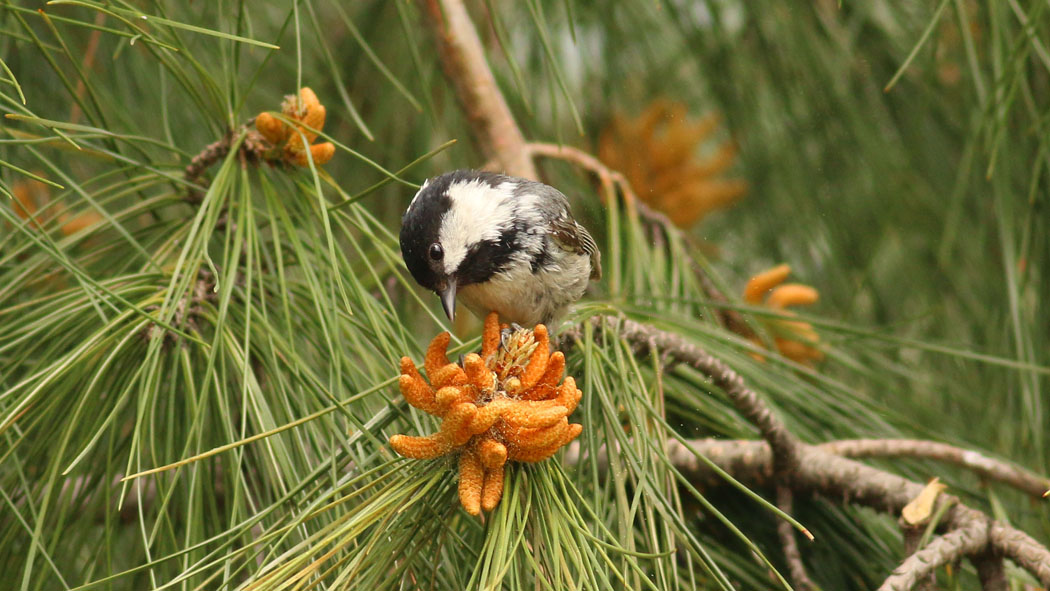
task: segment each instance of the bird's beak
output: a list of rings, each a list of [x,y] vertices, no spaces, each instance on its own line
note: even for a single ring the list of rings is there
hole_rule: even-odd
[[[438,291],[442,304],[444,310],[450,321],[454,320],[455,313],[456,295],[456,289],[457,287],[455,279],[450,278],[444,289]]]

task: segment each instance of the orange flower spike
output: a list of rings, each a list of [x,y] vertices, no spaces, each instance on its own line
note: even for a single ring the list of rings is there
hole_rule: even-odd
[[[558,449],[574,440],[582,431],[582,425],[578,424],[569,424],[567,428],[564,432],[561,440],[556,441],[546,448],[532,449],[508,448],[508,459],[514,461],[533,463],[544,460],[552,456]]]
[[[468,379],[463,369],[459,366],[455,364],[449,363],[449,364],[436,370],[431,378],[431,382],[434,387],[439,389],[446,387],[462,387],[468,385]]]
[[[61,224],[60,229],[64,236],[69,236],[94,225],[100,223],[103,219],[99,213],[92,211],[88,211],[72,217],[64,215],[59,218]]]
[[[399,383],[406,401],[443,418],[439,432],[426,437],[392,436],[390,445],[402,455],[424,459],[450,453],[460,453],[459,497],[462,505],[472,515],[493,510],[502,498],[506,460],[511,459],[528,462],[538,462],[554,454],[558,448],[578,436],[582,426],[568,423],[568,416],[577,405],[582,394],[571,377],[558,386],[565,367],[564,353],[550,353],[549,334],[541,324],[532,330],[516,330],[510,342],[503,342],[504,328],[494,314],[486,318],[482,342],[482,356],[474,353],[465,356],[460,364],[450,363],[446,354],[451,335],[443,333],[434,338],[428,348],[423,364],[429,384],[409,358],[402,358]],[[519,392],[529,400],[515,397],[514,392]]]
[[[413,362],[407,357],[401,357],[401,375],[399,379],[400,392],[409,404],[430,414],[435,414],[438,408],[435,399],[435,392],[426,382],[419,373]]]
[[[480,407],[477,413],[469,426],[471,433],[477,435],[489,430],[501,417],[507,410],[513,406],[513,402],[506,399],[497,399],[484,406]]]
[[[439,432],[428,436],[420,437],[401,435],[394,435],[389,438],[390,445],[396,452],[405,457],[416,459],[432,459],[448,453],[451,448],[451,438],[445,432]]]
[[[499,503],[502,497],[505,468],[501,465],[500,467],[486,470],[484,474],[484,480],[481,495],[481,508],[487,511],[492,511]]]
[[[566,408],[569,415],[573,412],[582,398],[582,391],[577,388],[574,379],[570,375],[559,388],[557,397],[551,401]]]
[[[288,129],[282,121],[266,112],[262,112],[256,117],[255,122],[256,128],[264,138],[272,144],[278,145],[284,142],[288,137]]]
[[[782,309],[788,306],[803,305],[811,305],[817,302],[819,298],[819,293],[815,288],[800,284],[785,284],[773,289],[766,301],[766,305],[775,309]]]
[[[469,397],[464,391],[464,387],[460,386],[447,386],[439,388],[435,394],[435,415],[445,417],[452,407],[457,404],[464,402],[469,402]]]
[[[318,144],[311,145],[310,152],[316,166],[325,164],[332,159],[335,153],[335,145],[329,142]]]
[[[287,154],[298,160],[299,155],[304,157],[304,163],[299,165],[305,165],[305,153],[303,146],[308,146],[317,138],[317,133],[304,128],[306,125],[319,130],[323,126],[326,113],[324,108],[320,103],[315,93],[308,87],[302,87],[297,98],[293,95],[288,96],[282,106],[282,113],[292,119],[300,121],[304,124],[295,126],[290,132],[285,149]]]
[[[790,265],[782,264],[755,275],[749,280],[746,285],[743,293],[743,297],[746,302],[752,304],[760,304],[763,296],[775,287],[781,284],[787,278],[791,271]]]
[[[427,376],[436,387],[435,373],[440,369],[450,365],[447,355],[447,349],[451,339],[450,333],[446,331],[441,333],[434,337],[429,345],[424,358],[424,366]]]
[[[482,359],[487,361],[493,355],[497,352],[501,341],[501,331],[498,319],[498,313],[492,312],[485,318],[482,339],[482,351],[481,355]]]
[[[545,373],[540,379],[535,386],[519,395],[522,400],[545,400],[554,396],[557,390],[558,383],[565,369],[565,358],[563,352],[557,351],[550,356]]]
[[[477,354],[472,353],[463,358],[463,367],[470,384],[483,391],[491,391],[495,385],[495,377],[487,367],[482,357]]]
[[[459,481],[458,490],[460,502],[464,509],[470,514],[476,516],[480,514],[482,489],[484,478],[484,472],[479,458],[476,452],[468,449],[463,451],[460,456],[459,469]]]
[[[301,120],[305,126],[317,130],[322,130],[325,124],[326,116],[326,109],[317,99],[315,94],[312,103],[306,104],[306,112]],[[308,141],[312,143],[319,135],[315,132],[304,128],[303,131]],[[309,90],[304,87],[304,91]]]
[[[507,447],[501,443],[492,438],[487,438],[482,441],[478,447],[481,462],[486,470],[502,469],[507,459]]]
[[[534,332],[534,338],[537,345],[530,357],[523,374],[521,378],[520,391],[527,391],[534,387],[540,380],[543,376],[546,370],[550,356],[549,347],[549,337],[547,329],[544,325],[540,324],[535,327]]]
[[[797,341],[778,338],[773,340],[779,352],[785,357],[798,363],[806,363],[810,361],[817,361],[822,360],[824,356],[823,352],[813,347]]]
[[[477,413],[477,408],[472,402],[459,402],[454,405],[445,416],[441,426],[441,432],[446,433],[452,440],[452,446],[460,446],[466,443],[472,435],[468,427]]]
[[[503,412],[501,418],[513,428],[538,428],[547,427],[556,423],[569,414],[568,409],[563,406],[552,404],[545,406],[531,406],[527,403],[519,401]]]
[[[334,156],[335,147],[332,143],[326,143],[310,145],[310,153],[315,165],[318,166],[325,164]],[[291,149],[289,151],[294,163],[299,166],[304,167],[309,167],[309,161],[306,152],[300,149]],[[289,145],[293,145],[290,139]]]
[[[815,342],[819,340],[819,336],[810,323],[798,321],[777,320],[775,326],[783,332],[790,333],[795,340],[802,342]],[[785,312],[787,315],[791,312]]]
[[[535,429],[525,429],[509,430],[506,434],[511,447],[520,450],[546,449],[553,444],[560,442],[564,436],[568,427],[568,419],[563,417],[559,422],[547,427]]]

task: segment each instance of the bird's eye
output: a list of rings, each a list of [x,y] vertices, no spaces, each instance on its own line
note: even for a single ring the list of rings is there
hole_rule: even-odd
[[[444,254],[442,246],[438,243],[434,243],[430,245],[428,253],[430,258],[435,261],[438,261],[442,259]]]

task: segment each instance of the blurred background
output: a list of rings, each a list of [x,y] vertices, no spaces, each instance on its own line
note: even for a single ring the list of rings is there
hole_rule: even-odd
[[[13,2],[0,5],[0,281],[0,490],[0,589],[68,589],[114,575],[102,588],[205,588],[279,584],[256,576],[288,553],[316,557],[321,537],[303,517],[344,486],[337,475],[397,466],[379,450],[389,433],[428,429],[427,422],[392,404],[397,357],[414,356],[442,326],[437,298],[416,288],[401,265],[396,238],[401,213],[425,177],[487,164],[438,62],[426,18],[412,2]],[[578,147],[623,173],[646,208],[665,214],[678,231],[660,235],[602,195],[592,176],[565,162],[540,159],[541,176],[569,196],[577,215],[598,239],[610,269],[573,317],[613,311],[676,330],[730,361],[809,443],[858,436],[928,438],[982,450],[1046,475],[1050,426],[1047,197],[1050,178],[1050,18],[1045,1],[619,1],[466,2],[501,90],[527,140]],[[639,536],[635,563],[658,588],[717,587],[719,579],[669,540],[710,551],[712,562],[744,589],[773,585],[760,554],[783,566],[771,519],[733,488],[702,491],[756,546],[747,547],[693,500],[663,486],[682,521],[646,539],[654,517],[626,510],[613,485],[593,481],[582,467],[566,474],[596,511]],[[608,441],[617,421],[637,427],[648,420],[626,383],[659,390],[667,425],[685,436],[755,436],[698,375],[681,372],[656,388],[657,369],[633,366],[607,346],[573,354],[569,370],[586,375],[583,441]],[[812,577],[825,588],[874,589],[902,556],[894,520],[825,501],[806,501],[796,511],[819,541],[802,549]],[[183,175],[192,158],[306,86],[328,110],[320,142],[334,142],[336,155],[324,165],[297,167],[271,152],[258,163],[222,155],[195,179]],[[1047,542],[1050,526],[1047,504],[938,463],[886,460],[878,464],[919,481],[940,475],[965,500]],[[775,327],[768,305],[742,297],[748,278],[782,263],[820,295],[815,305],[793,309],[805,327]],[[340,550],[359,571],[301,579],[319,587],[423,583],[360,551],[379,526],[366,519]],[[417,558],[449,573],[423,576],[436,588],[478,580],[482,558],[451,543]],[[409,512],[422,523],[437,514],[467,549],[485,543],[485,531],[428,496]],[[147,503],[117,504],[145,494],[146,478],[116,485],[121,477],[224,447],[232,449],[160,474]],[[505,586],[529,586],[528,562],[512,543],[492,550],[510,563]],[[979,588],[974,574],[964,566],[940,576],[945,588]],[[734,333],[717,320],[728,309],[752,328]],[[642,463],[629,467],[625,491],[638,491]],[[323,517],[332,528],[362,499]],[[467,324],[456,332],[468,344],[479,326]],[[284,430],[289,423],[322,411],[320,418]],[[268,548],[255,555],[234,554],[254,544]]]

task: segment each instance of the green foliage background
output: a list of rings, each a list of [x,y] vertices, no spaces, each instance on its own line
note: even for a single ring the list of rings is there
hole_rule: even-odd
[[[502,506],[482,523],[457,509],[450,465],[399,460],[384,444],[392,432],[431,432],[433,423],[399,401],[394,380],[400,355],[415,357],[443,324],[435,298],[418,290],[404,271],[396,241],[399,215],[423,178],[452,168],[482,166],[414,4],[406,2],[69,2],[0,4],[0,200],[33,173],[51,180],[54,208],[34,226],[0,205],[0,570],[0,588],[476,588],[769,588],[768,562],[783,571],[771,510],[734,486],[701,492],[682,485],[659,445],[666,437],[757,436],[700,374],[636,361],[625,344],[587,341],[568,360],[586,395],[577,414],[587,451],[615,440],[623,449],[607,469],[591,460],[513,469]],[[636,113],[658,96],[686,101],[695,115],[717,109],[741,147],[737,174],[752,185],[741,205],[704,221],[691,237],[659,242],[614,203],[603,206],[589,178],[560,163],[543,170],[600,238],[607,275],[572,318],[619,312],[680,334],[724,359],[747,379],[806,442],[853,437],[926,437],[976,447],[1046,473],[1048,424],[1047,201],[1049,55],[1046,2],[741,2],[528,0],[470,5],[503,90],[528,138],[592,148],[612,112]],[[693,270],[698,264],[732,295],[752,273],[788,261],[797,279],[820,288],[821,302],[809,315],[830,350],[816,371],[776,358],[760,364],[748,355],[753,345],[718,326]],[[311,86],[328,108],[327,138],[340,148],[323,170],[243,166],[234,155],[212,167],[203,203],[190,205],[182,172],[194,154],[300,87]],[[828,589],[874,588],[902,556],[894,520],[821,501],[804,501],[796,515],[817,537],[802,550],[815,580]],[[884,466],[921,480],[939,474],[965,499],[1043,540],[1050,538],[1047,506],[937,464],[888,461]],[[58,216],[91,211],[103,221],[67,237]],[[966,565],[943,580],[960,588],[978,587]],[[206,457],[124,483],[121,477],[198,456]],[[83,64],[94,32],[101,31],[93,66]]]

